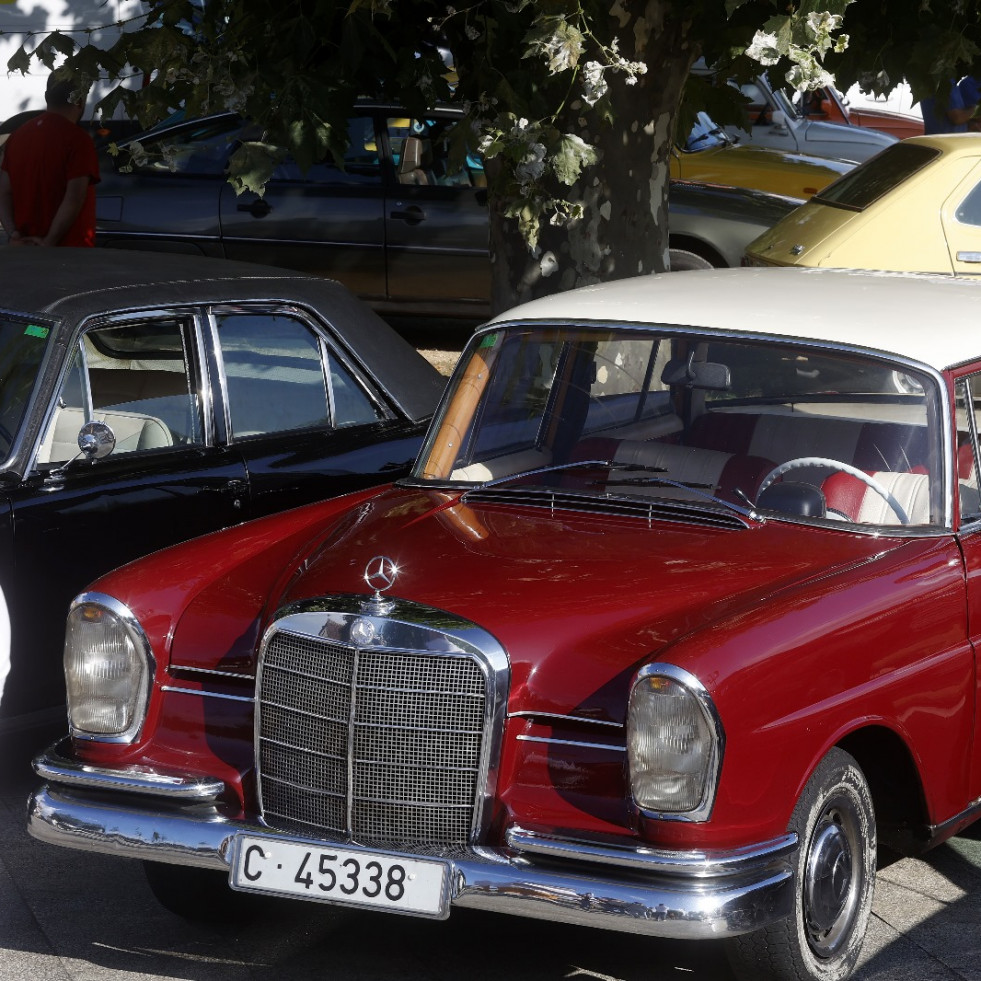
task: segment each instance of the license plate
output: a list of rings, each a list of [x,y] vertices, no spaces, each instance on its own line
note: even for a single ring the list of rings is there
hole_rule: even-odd
[[[347,850],[243,835],[235,839],[229,876],[230,884],[236,890],[269,893],[313,900],[371,907],[437,917],[446,916],[446,864],[377,853]]]

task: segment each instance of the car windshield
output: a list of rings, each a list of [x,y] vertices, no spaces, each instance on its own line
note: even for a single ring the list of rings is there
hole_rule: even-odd
[[[654,498],[697,506],[745,507],[759,513],[860,524],[922,526],[942,521],[937,385],[932,377],[891,361],[794,343],[752,342],[664,329],[513,325],[478,334],[462,359],[418,461],[413,477],[426,482],[527,493],[531,487],[611,499]]]
[[[697,113],[696,121],[684,146],[684,150],[688,152],[696,152],[712,147],[724,146],[733,142],[721,127],[717,125],[705,111]]]
[[[801,118],[803,114],[800,104],[792,98],[790,94],[784,89],[776,87],[773,91],[773,96],[776,108],[786,114],[789,119],[794,119]]]
[[[936,148],[922,145],[900,142],[889,147],[818,192],[812,200],[849,210],[862,211],[930,164],[941,153]]]
[[[50,331],[50,327],[28,321],[10,318],[0,318],[0,458],[7,459],[17,434],[24,420],[26,409],[39,372],[39,368],[45,352]]]

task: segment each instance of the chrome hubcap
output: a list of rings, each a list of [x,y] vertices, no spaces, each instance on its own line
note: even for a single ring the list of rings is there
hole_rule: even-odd
[[[821,956],[829,956],[834,953],[846,934],[855,904],[857,884],[853,867],[853,851],[847,830],[841,823],[841,815],[828,812],[815,830],[807,860],[804,885],[805,917],[812,949]]]

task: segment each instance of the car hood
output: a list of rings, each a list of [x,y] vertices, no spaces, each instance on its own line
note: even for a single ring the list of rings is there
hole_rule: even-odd
[[[882,149],[896,142],[896,138],[887,134],[835,122],[803,119],[805,148],[808,142],[842,144],[841,156],[848,158],[848,145],[858,144]]]
[[[622,721],[626,693],[635,670],[675,641],[749,607],[756,608],[768,596],[873,560],[903,542],[772,521],[719,528],[706,520],[668,522],[495,503],[462,502],[457,495],[396,487],[365,503],[358,514],[303,560],[302,571],[278,597],[278,608],[334,594],[368,594],[363,575],[374,556],[388,556],[400,570],[388,597],[442,610],[471,621],[493,635],[507,652],[512,666],[510,711],[580,713]]]
[[[854,163],[747,145],[727,145],[694,152],[681,152],[672,166],[672,177],[704,182],[751,188],[798,198],[808,198],[835,179],[854,168]]]

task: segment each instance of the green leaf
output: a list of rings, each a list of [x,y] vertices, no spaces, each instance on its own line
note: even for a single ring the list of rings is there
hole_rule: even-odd
[[[285,155],[284,151],[270,144],[259,142],[243,142],[229,158],[228,171],[228,179],[237,194],[249,191],[261,196],[276,167]]]
[[[596,163],[598,156],[595,148],[587,144],[579,137],[573,134],[563,134],[552,159],[552,168],[556,176],[563,184],[570,186],[578,180],[584,167],[591,166]]]
[[[20,47],[8,60],[7,65],[8,72],[20,72],[25,75],[30,71],[31,57],[24,47]]]

